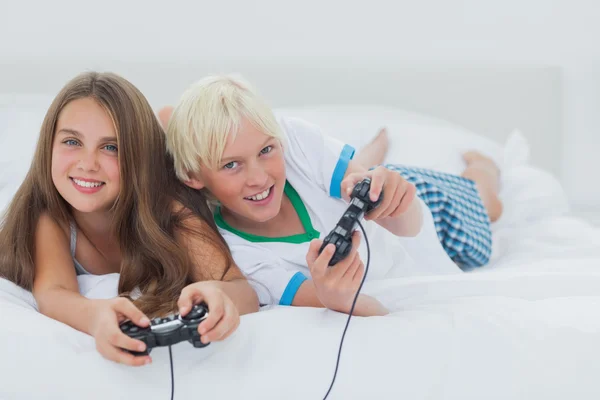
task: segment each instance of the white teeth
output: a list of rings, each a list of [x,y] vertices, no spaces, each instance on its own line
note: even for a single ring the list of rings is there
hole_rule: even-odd
[[[103,184],[102,182],[88,182],[76,179],[73,179],[74,182],[79,186],[89,188],[93,187],[97,187]]]
[[[263,192],[253,196],[247,197],[245,198],[247,199],[257,201],[259,201],[266,198],[269,194],[271,189],[271,187]]]

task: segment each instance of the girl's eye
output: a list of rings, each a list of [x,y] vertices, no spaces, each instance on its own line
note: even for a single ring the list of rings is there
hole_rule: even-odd
[[[269,145],[262,149],[260,153],[262,154],[266,154],[272,151],[273,147],[274,146]]]
[[[118,150],[116,145],[109,144],[104,147],[105,149],[111,152],[117,152],[117,150]]]
[[[65,140],[63,143],[67,144],[69,146],[77,146],[79,144],[78,141],[77,141],[73,139],[67,139],[69,140]]]
[[[237,162],[233,161],[228,163],[223,166],[223,169],[231,169],[235,168],[235,167],[237,164]]]

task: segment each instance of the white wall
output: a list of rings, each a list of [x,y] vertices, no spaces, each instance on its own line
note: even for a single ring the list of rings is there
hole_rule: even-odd
[[[600,186],[595,175],[600,171],[600,3],[594,0],[439,0],[399,1],[365,0],[329,1],[325,0],[205,1],[174,1],[167,7],[168,2],[113,0],[86,2],[74,0],[32,1],[0,0],[0,56],[2,60],[29,60],[40,64],[60,58],[94,60],[155,59],[158,51],[168,62],[189,60],[202,61],[214,58],[303,59],[314,57],[375,58],[392,62],[412,61],[538,63],[563,66],[565,82],[565,142],[562,179],[575,206],[600,207]]]

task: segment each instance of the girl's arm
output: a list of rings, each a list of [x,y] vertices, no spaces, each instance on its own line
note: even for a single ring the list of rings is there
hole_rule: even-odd
[[[195,268],[192,273],[194,281],[206,280],[205,283],[221,290],[232,300],[240,315],[256,312],[259,308],[258,298],[256,293],[235,263],[231,265],[228,271],[223,275],[227,266],[228,257],[217,245],[207,240],[202,236],[212,237],[217,241],[219,233],[214,231],[211,227],[196,216],[189,216],[184,221],[185,228],[176,233],[177,240],[188,251]],[[201,232],[203,235],[195,235],[194,232]],[[206,281],[207,277],[211,280]]]
[[[90,334],[91,320],[91,311],[94,303],[80,294],[74,265],[70,252],[69,240],[63,229],[49,216],[45,214],[40,217],[35,234],[35,251],[34,255],[35,277],[32,291],[37,303],[39,312],[49,317],[62,322],[80,331]]]
[[[38,305],[38,309],[42,314],[66,324],[78,330],[95,337],[97,350],[107,359],[129,365],[139,366],[151,361],[149,356],[137,357],[120,350],[124,348],[131,350],[142,351],[146,348],[143,342],[129,338],[120,331],[118,323],[127,317],[141,326],[148,326],[150,320],[128,300],[124,298],[118,298],[107,300],[96,300],[88,299],[80,294],[74,265],[70,252],[69,240],[63,229],[48,215],[41,215],[35,233],[35,251],[34,255],[35,277],[32,291]]]
[[[198,327],[202,342],[206,344],[210,342],[226,340],[236,330],[240,323],[240,315],[251,313],[259,310],[258,297],[256,293],[244,277],[237,266],[232,264],[224,276],[228,258],[226,253],[227,247],[221,249],[209,239],[218,240],[220,234],[196,216],[189,216],[183,221],[184,227],[175,233],[176,239],[188,252],[193,264],[192,277],[196,282],[185,287],[182,291],[178,301],[179,313],[184,316],[191,310],[193,304],[205,302],[209,309],[208,316]]]

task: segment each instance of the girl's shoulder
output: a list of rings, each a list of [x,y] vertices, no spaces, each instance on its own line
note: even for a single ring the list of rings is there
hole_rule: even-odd
[[[71,235],[70,234],[71,227],[69,223],[65,221],[59,221],[52,216],[46,211],[41,213],[37,222],[36,229],[36,235],[58,235],[67,237]]]

